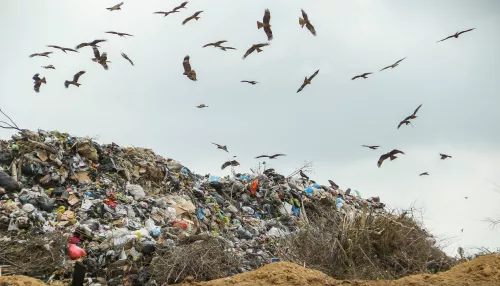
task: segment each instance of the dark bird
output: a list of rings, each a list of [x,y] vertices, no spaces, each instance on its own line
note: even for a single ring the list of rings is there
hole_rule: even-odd
[[[308,16],[302,8],[301,10],[302,14],[302,18],[299,17],[299,23],[303,29],[304,25],[305,25],[308,30],[315,36],[316,36],[316,32],[314,27],[310,22],[308,18]]]
[[[41,66],[42,68],[47,69],[54,69],[56,68],[52,65],[48,65],[46,66]]]
[[[297,93],[303,90],[303,89],[306,85],[311,84],[312,79],[319,73],[319,70],[318,70],[314,72],[309,78],[305,77],[304,81],[300,87],[297,91]]]
[[[429,175],[428,172],[424,172],[419,175],[420,176],[428,175],[427,176]]]
[[[263,18],[263,22],[257,21],[257,25],[258,29],[259,29],[263,28],[266,34],[269,41],[273,39],[273,36],[271,28],[270,21],[271,17],[269,9],[266,9]]]
[[[360,75],[358,75],[352,78],[352,80],[354,80],[358,78],[362,78],[367,79],[367,75],[373,74],[370,72],[368,73],[364,73]]]
[[[236,50],[236,48],[232,47],[228,47],[220,46],[219,48],[224,51],[231,50]]]
[[[258,83],[257,81],[253,81],[243,80],[240,82],[247,83],[254,85]]]
[[[408,116],[403,120],[399,123],[398,128],[399,129],[402,124],[407,124],[405,125],[411,124],[410,121],[410,120],[415,119],[417,118],[416,114],[421,107],[422,105],[421,103],[416,109],[412,115]]]
[[[217,47],[221,47],[221,44],[227,42],[227,40],[222,40],[215,42],[206,44],[202,46],[204,48],[210,46]]]
[[[70,81],[66,80],[64,84],[66,89],[67,88],[70,86],[68,85],[74,85],[78,87],[82,84],[78,83],[78,79],[84,74],[85,74],[85,71],[79,71],[79,72],[75,74],[72,81]]]
[[[121,10],[121,6],[125,3],[123,2],[120,3],[115,5],[111,7],[107,8],[106,9],[110,11]]]
[[[451,38],[458,38],[459,36],[460,35],[464,33],[469,32],[475,29],[476,28],[472,28],[472,29],[465,30],[460,32],[456,32],[456,33],[443,39],[436,42],[437,43],[442,42],[440,41],[444,41]]]
[[[409,120],[404,120],[402,121],[398,124],[398,129],[399,129],[401,125],[405,124],[406,125],[412,125],[413,128],[413,126]]]
[[[246,52],[243,57],[243,59],[244,59],[256,50],[258,53],[262,52],[262,47],[267,46],[270,44],[268,43],[262,43],[260,44],[253,44]]]
[[[332,188],[336,190],[337,188],[338,190],[339,186],[331,180],[328,180],[328,181],[332,187]]]
[[[37,56],[42,56],[50,58],[48,55],[54,52],[44,52],[42,53],[35,53],[30,55],[29,57],[31,58]]]
[[[468,199],[468,197],[463,197],[466,199]]]
[[[223,171],[226,167],[231,166],[238,166],[240,165],[239,162],[238,162],[235,160],[229,160],[231,161],[226,161],[221,167],[221,168]]]
[[[133,35],[126,33],[117,32],[113,31],[108,31],[104,33],[114,34],[117,35],[121,37],[129,36],[133,36]]]
[[[254,158],[258,159],[256,158],[262,158],[266,157],[270,159],[274,159],[280,156],[287,156],[284,154],[276,154],[272,155],[261,155]]]
[[[191,16],[185,19],[182,23],[182,25],[184,25],[191,20],[194,19],[198,20],[201,17],[198,17],[199,14],[203,12],[204,11],[198,11]]]
[[[452,158],[452,156],[440,153],[441,159],[444,160],[448,158]]]
[[[186,76],[193,81],[197,81],[196,74],[195,70],[192,70],[191,67],[190,62],[190,58],[188,54],[184,59],[183,62],[184,71],[183,75],[187,75]]]
[[[300,176],[304,179],[309,180],[309,178],[301,169],[299,172]]]
[[[462,233],[464,229],[462,227],[461,231]]]
[[[174,10],[172,11],[164,12],[160,11],[152,13],[154,14],[163,14],[164,16],[165,17],[169,15],[169,14],[176,13],[180,12],[181,11]]]
[[[366,147],[370,149],[375,150],[380,147],[382,146],[374,145],[362,145],[362,147]]]
[[[129,61],[129,62],[133,67],[134,65],[133,61],[125,54],[126,53],[121,52],[122,57],[128,61]]]
[[[217,146],[217,148],[225,151],[229,153],[227,149],[227,146],[225,145],[220,145],[216,143],[210,142],[213,144]]]
[[[32,78],[34,81],[34,88],[35,92],[39,93],[41,84],[46,84],[46,79],[45,77],[41,78],[39,77],[39,73],[36,73]]]
[[[92,46],[95,58],[92,59],[92,61],[96,62],[102,65],[105,70],[108,70],[108,66],[107,63],[111,61],[107,61],[107,54],[108,53],[104,52],[101,54],[100,54],[98,49],[96,46]]]
[[[76,49],[79,49],[86,46],[90,46],[95,47],[93,46],[100,47],[96,45],[98,44],[98,43],[107,41],[108,40],[100,39],[99,40],[95,40],[91,42],[87,43],[82,43],[76,46]]]
[[[406,60],[406,57],[404,58],[400,60],[399,60],[393,64],[386,67],[380,70],[381,71],[386,70],[384,69],[394,68],[398,66],[400,62],[402,62],[405,58]]]
[[[204,104],[201,104],[195,107],[200,108],[205,108],[210,107]]]
[[[377,163],[377,166],[380,168],[384,160],[385,160],[388,158],[390,158],[391,161],[397,158],[395,155],[398,154],[402,154],[404,155],[405,153],[399,150],[395,149],[387,153],[382,155],[379,159]]]
[[[184,1],[186,2],[180,3],[182,4],[178,6],[173,9],[173,11],[177,11],[176,12],[180,9],[185,8],[183,9],[188,9],[185,7],[188,3],[188,1]]]
[[[46,47],[49,47],[62,50],[65,53],[67,53],[67,51],[77,52],[77,53],[79,52],[75,50],[70,48],[66,48],[54,45],[49,45]]]

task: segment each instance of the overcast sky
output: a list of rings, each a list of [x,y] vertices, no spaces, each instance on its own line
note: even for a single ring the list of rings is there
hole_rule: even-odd
[[[500,1],[331,1],[276,1],[192,0],[182,12],[164,17],[153,12],[170,10],[183,1],[125,1],[121,11],[105,10],[119,2],[106,0],[66,1],[39,1],[5,1],[0,12],[0,32],[4,43],[0,48],[0,107],[23,128],[65,131],[78,136],[98,136],[99,142],[148,147],[165,157],[177,159],[197,173],[229,174],[229,169],[220,171],[221,164],[235,154],[241,165],[237,171],[246,172],[259,163],[254,156],[281,152],[288,155],[267,163],[286,176],[305,161],[314,162],[313,179],[325,185],[330,178],[342,187],[359,190],[364,197],[378,196],[392,208],[405,208],[414,203],[425,210],[426,225],[435,235],[454,239],[450,251],[461,245],[467,249],[475,246],[498,247],[500,229],[490,229],[483,219],[499,215],[500,194],[488,180],[500,184],[500,83],[498,79],[500,10]],[[45,45],[58,45],[71,48],[94,39],[108,39],[99,49],[108,53],[109,71],[91,61],[93,55],[91,47],[82,48],[79,54],[54,50],[51,58],[27,57],[33,53],[53,50]],[[242,56],[251,45],[267,41],[264,31],[257,29],[256,20],[262,21],[265,8],[270,9],[274,38],[271,45],[243,60]],[[301,7],[306,11],[318,34],[316,38],[298,24]],[[407,153],[377,169],[378,157],[395,148]],[[198,82],[191,81],[184,76],[182,62],[185,55],[190,55],[192,68],[197,72]],[[225,52],[212,47],[200,48],[204,44],[224,39],[239,50]],[[82,86],[65,89],[63,83],[81,69],[87,71],[79,80]],[[423,104],[411,126],[396,128],[399,121],[412,113],[419,104]],[[33,91],[32,76],[37,72],[48,79],[38,94]],[[470,27],[477,30],[437,44],[437,40]],[[296,93],[303,80],[319,68],[319,73],[301,93]],[[183,19],[202,9],[201,20],[181,24]],[[396,69],[377,72],[403,57],[408,57]],[[124,38],[103,33],[109,30],[130,33],[135,37]],[[217,149],[210,142],[227,144],[230,154]],[[354,76],[366,72],[375,72],[367,79],[350,80]],[[134,68],[119,55],[124,51],[135,63]],[[382,145],[377,151],[361,148],[362,144]],[[453,155],[452,159],[440,161],[439,152]],[[0,129],[0,138],[9,138],[12,133]],[[57,70],[45,70],[39,66],[53,64]],[[252,86],[240,80],[257,80],[260,84]],[[211,106],[204,109],[195,108],[200,102]],[[424,171],[430,172],[430,177],[418,177]]]

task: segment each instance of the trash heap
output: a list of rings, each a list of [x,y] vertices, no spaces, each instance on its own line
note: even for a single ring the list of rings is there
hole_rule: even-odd
[[[160,251],[212,239],[222,242],[223,247],[241,259],[240,267],[230,270],[232,274],[254,269],[272,261],[275,256],[273,245],[277,240],[293,233],[308,222],[304,204],[328,202],[341,213],[362,211],[364,205],[376,212],[384,212],[384,205],[378,198],[362,199],[358,191],[344,191],[335,186],[320,185],[300,176],[283,176],[271,168],[259,173],[240,173],[222,178],[213,174],[197,175],[177,161],[157,155],[150,149],[123,147],[114,143],[101,145],[88,138],[80,138],[56,131],[49,132],[24,130],[7,141],[0,141],[0,163],[4,170],[0,172],[0,241],[12,242],[13,238],[21,236],[42,237],[60,233],[65,239],[65,246],[58,252],[54,253],[48,241],[43,247],[50,256],[61,256],[53,272],[40,274],[42,279],[66,279],[73,274],[73,280],[92,277],[95,285],[120,281],[126,273],[136,273],[133,280],[142,285],[151,278],[147,271]],[[26,270],[12,265],[3,273],[26,274]],[[0,254],[0,265],[9,265]],[[80,272],[80,278],[74,278],[78,268]]]

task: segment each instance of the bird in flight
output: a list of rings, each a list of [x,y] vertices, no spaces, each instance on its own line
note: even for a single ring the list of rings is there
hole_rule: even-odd
[[[273,34],[271,28],[270,21],[271,17],[269,9],[266,9],[263,18],[263,22],[257,21],[257,25],[258,29],[259,29],[263,28],[266,35],[269,41],[273,39]]]
[[[31,58],[37,56],[43,56],[49,58],[51,58],[48,55],[54,52],[44,52],[42,53],[35,53],[30,55],[29,57]]]
[[[248,56],[255,51],[259,52],[258,53],[262,52],[262,48],[269,45],[269,43],[262,43],[258,44],[253,44],[246,52],[243,57],[244,60],[247,56]]]
[[[399,60],[393,64],[383,68],[384,69],[379,70],[382,71],[390,68],[394,68],[398,66],[400,62],[402,62],[405,58],[406,60],[406,57],[404,58],[400,60]]]
[[[370,149],[375,150],[380,147],[382,146],[374,145],[362,145],[362,147],[366,147]]]
[[[297,91],[297,93],[303,90],[303,89],[306,85],[311,84],[312,79],[319,73],[319,70],[318,70],[314,72],[309,78],[305,77],[304,81],[300,87]]]
[[[287,156],[284,154],[275,154],[273,155],[262,155],[255,157],[255,159],[262,158],[266,157],[270,159],[274,159],[280,156]]]
[[[198,17],[199,14],[203,12],[204,11],[198,11],[191,16],[185,19],[182,23],[182,25],[184,25],[191,20],[194,19],[198,20],[201,17]]]
[[[412,115],[408,116],[398,124],[398,129],[399,129],[401,125],[406,124],[406,125],[411,124],[410,120],[415,119],[417,118],[416,114],[421,107],[422,105],[421,103],[416,109]]]
[[[68,53],[66,51],[78,52],[77,53],[79,52],[75,50],[70,48],[66,48],[54,45],[49,45],[46,47],[50,47],[62,50],[64,53]]]
[[[395,149],[393,149],[393,150],[387,153],[382,155],[379,159],[377,163],[377,166],[380,168],[384,160],[385,160],[388,158],[390,158],[391,161],[397,158],[396,154],[402,154],[404,155],[405,153],[399,150]]]
[[[107,8],[106,9],[110,11],[121,10],[121,6],[125,3],[123,2],[120,3],[115,5],[111,7]]]
[[[133,61],[125,54],[126,53],[121,52],[121,56],[128,61],[129,61],[129,62],[133,67],[134,65]]]
[[[78,83],[78,79],[84,74],[85,74],[85,71],[79,71],[79,72],[75,74],[72,81],[66,80],[64,84],[66,89],[67,87],[68,89],[69,85],[74,85],[78,87],[82,84]]]
[[[108,31],[104,33],[119,35],[118,36],[122,37],[129,36],[133,36],[133,35],[126,33],[112,31]]]
[[[405,124],[406,125],[411,125],[413,127],[412,123],[408,120],[405,120],[401,121],[398,125],[398,129],[399,129],[401,125]]]
[[[195,70],[193,70],[191,69],[190,60],[190,56],[188,55],[184,57],[183,63],[184,71],[183,75],[186,75],[189,79],[193,81],[197,81],[196,74]]]
[[[247,83],[254,85],[258,83],[257,81],[253,81],[243,80],[240,82]]]
[[[224,150],[225,151],[229,153],[227,149],[227,146],[226,145],[222,145],[215,143],[212,142],[212,144],[216,145],[218,149]]]
[[[105,70],[108,70],[108,66],[107,63],[111,61],[107,61],[107,53],[105,52],[102,53],[102,55],[100,54],[98,49],[96,46],[92,46],[95,58],[92,59],[92,61],[96,62],[102,65]]]
[[[210,107],[204,104],[201,104],[195,107],[202,109],[200,108],[205,108]]]
[[[177,10],[183,9],[181,8],[188,9],[185,7],[188,3],[188,1],[186,1],[182,3],[178,6],[173,9],[173,11],[177,12],[181,12]]]
[[[364,73],[360,75],[358,75],[352,78],[352,80],[354,80],[358,78],[362,78],[367,79],[367,76],[373,73],[370,72],[368,73]]]
[[[217,47],[221,47],[221,44],[227,42],[227,40],[222,40],[215,42],[206,44],[202,46],[204,48],[210,46]]]
[[[219,48],[224,51],[231,50],[236,50],[236,48],[232,47],[228,47],[220,46]]]
[[[52,65],[48,65],[46,66],[41,66],[42,68],[47,69],[54,69],[56,68]]]
[[[302,15],[302,19],[300,16],[299,19],[299,23],[302,28],[304,27],[304,24],[308,30],[315,36],[316,36],[316,32],[314,27],[310,22],[306,13],[303,9],[301,9]]]
[[[442,160],[444,160],[448,158],[452,158],[452,156],[440,153],[441,159]]]
[[[458,38],[459,36],[460,35],[464,33],[469,32],[475,29],[476,28],[472,28],[472,29],[465,30],[463,31],[457,32],[454,34],[443,39],[436,42],[437,43],[444,41],[451,38]]]
[[[34,88],[35,92],[39,93],[41,84],[46,84],[46,79],[45,77],[41,78],[39,77],[39,73],[36,73],[32,78],[34,81]]]
[[[428,175],[427,176],[430,174],[428,172],[424,172],[419,175],[420,176]]]
[[[340,187],[338,185],[331,180],[328,180],[328,181],[332,187],[333,189],[337,189]]]
[[[103,39],[99,39],[88,43],[82,43],[76,46],[76,49],[78,49],[82,48],[86,46],[98,47],[97,44],[103,42],[108,41]]]
[[[226,167],[231,166],[238,166],[240,165],[239,162],[238,162],[235,160],[229,160],[231,161],[226,161],[221,167],[221,168],[223,171]]]
[[[169,14],[181,12],[177,10],[173,10],[171,11],[166,12],[160,11],[152,13],[155,14],[163,14],[164,16],[165,17],[169,15]]]

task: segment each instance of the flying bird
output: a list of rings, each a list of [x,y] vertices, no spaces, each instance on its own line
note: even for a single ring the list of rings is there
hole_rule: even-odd
[[[82,84],[78,83],[78,79],[84,74],[85,74],[85,71],[79,71],[79,72],[75,74],[72,81],[66,80],[64,84],[66,89],[67,87],[68,89],[69,85],[74,85],[78,87]]]
[[[358,78],[362,78],[367,79],[367,75],[373,74],[370,72],[368,73],[364,73],[360,75],[358,75],[352,78],[352,80],[354,80]]]
[[[315,36],[316,36],[316,32],[314,27],[310,22],[308,18],[308,16],[302,8],[301,10],[302,14],[302,18],[299,17],[299,23],[303,29],[304,25],[305,25],[308,30]]]
[[[121,10],[121,6],[125,3],[123,2],[120,3],[115,5],[111,7],[107,8],[106,9],[110,11]]]
[[[231,161],[226,161],[221,167],[221,168],[223,171],[226,167],[231,166],[238,166],[240,165],[239,162],[238,162],[235,160],[229,160]]]
[[[121,52],[122,57],[130,62],[131,65],[134,66],[134,63],[133,62],[125,53]]]
[[[196,74],[195,70],[193,70],[191,69],[190,60],[190,56],[188,55],[184,57],[183,63],[184,71],[183,75],[185,75],[190,79],[193,81],[197,81]]]
[[[452,158],[452,156],[440,153],[441,159],[442,160],[444,160],[448,158]]]
[[[221,47],[221,44],[227,42],[227,40],[222,40],[215,42],[206,44],[202,46],[204,48],[210,46],[217,47]]]
[[[163,14],[164,16],[165,17],[169,15],[169,14],[176,13],[180,12],[181,11],[173,10],[172,11],[164,12],[160,11],[152,13],[155,14]]]
[[[117,35],[121,37],[129,36],[133,36],[133,35],[126,33],[117,32],[113,31],[108,31],[104,33],[114,34]]]
[[[236,48],[232,47],[228,47],[220,46],[219,48],[224,51],[231,50],[236,50]]]
[[[258,44],[253,44],[246,52],[243,57],[243,59],[244,59],[256,50],[258,53],[262,52],[262,48],[269,45],[269,43],[262,43]]]
[[[287,156],[284,154],[275,154],[273,155],[262,155],[255,157],[255,159],[262,158],[266,157],[270,159],[274,159],[280,156]]]
[[[184,25],[191,20],[194,19],[198,20],[201,17],[198,17],[199,14],[203,12],[204,11],[198,11],[191,16],[185,19],[182,23],[182,25]]]
[[[411,125],[413,127],[412,123],[408,120],[405,120],[401,121],[398,125],[398,130],[404,123],[407,127],[407,125]]]
[[[75,50],[70,48],[66,48],[54,45],[50,45],[46,46],[49,47],[62,50],[64,53],[68,53],[66,51],[78,52],[77,53],[79,52]]]
[[[300,176],[304,179],[309,180],[309,178],[301,169],[299,172]]]
[[[420,176],[428,175],[427,176],[430,174],[428,172],[424,172],[419,175]]]
[[[270,21],[271,17],[269,9],[266,9],[263,18],[263,22],[257,21],[257,25],[258,29],[259,29],[263,28],[265,33],[266,34],[269,41],[271,41],[273,38],[273,34],[271,28]]]
[[[421,107],[422,105],[421,103],[416,109],[412,115],[408,116],[403,120],[399,123],[398,128],[399,129],[402,124],[407,124],[405,125],[411,124],[410,120],[415,119],[417,118],[416,114]]]
[[[460,35],[464,33],[469,32],[475,29],[476,28],[472,28],[472,29],[465,30],[460,32],[456,32],[456,33],[443,39],[436,42],[437,43],[442,42],[440,41],[444,41],[451,38],[458,38],[459,36]]]
[[[377,166],[380,168],[384,160],[385,160],[388,158],[390,158],[391,161],[397,158],[395,155],[398,154],[402,154],[404,155],[405,153],[399,150],[395,149],[387,153],[382,155],[379,159],[377,163]]]
[[[78,49],[82,48],[86,46],[90,46],[95,47],[93,46],[100,47],[98,46],[97,45],[97,44],[103,42],[108,41],[103,39],[99,39],[88,43],[82,43],[76,46],[76,49]]]
[[[406,60],[406,57],[404,58],[400,60],[399,60],[393,64],[386,67],[380,70],[381,71],[386,70],[384,69],[394,68],[398,66],[400,62],[402,62],[405,58]]]
[[[380,147],[382,146],[374,145],[362,145],[362,147],[366,147],[370,149],[375,150]]]
[[[34,88],[35,92],[39,93],[41,84],[43,83],[46,84],[46,79],[45,77],[41,78],[39,77],[39,73],[36,73],[32,78],[34,81]]]
[[[182,4],[178,6],[173,9],[173,11],[177,11],[176,12],[180,9],[185,8],[183,9],[188,9],[185,7],[188,3],[188,1],[184,1],[186,2],[180,3]]]
[[[95,58],[92,59],[92,61],[96,62],[102,65],[105,70],[108,70],[108,66],[107,63],[111,61],[107,61],[107,54],[108,53],[104,52],[101,54],[100,54],[98,49],[96,46],[92,46]]]
[[[337,189],[340,187],[338,185],[331,180],[328,180],[328,181],[332,187],[333,189]]]
[[[204,104],[201,104],[195,107],[200,108],[205,108],[210,107]]]
[[[304,81],[300,87],[297,91],[297,93],[303,90],[303,89],[306,85],[311,84],[312,79],[319,73],[319,71],[318,69],[315,73],[308,78],[307,79],[307,75],[304,80]]]
[[[42,53],[35,53],[30,55],[29,57],[31,58],[37,56],[43,56],[49,58],[51,58],[48,55],[54,52],[44,52]]]
[[[229,153],[227,149],[227,146],[225,145],[221,145],[216,143],[210,142],[213,144],[217,146],[217,148],[225,151]]]
[[[47,69],[54,69],[56,68],[52,65],[48,65],[46,66],[41,66],[42,68]]]
[[[243,80],[240,82],[248,83],[254,85],[258,83],[257,81],[253,81]]]

